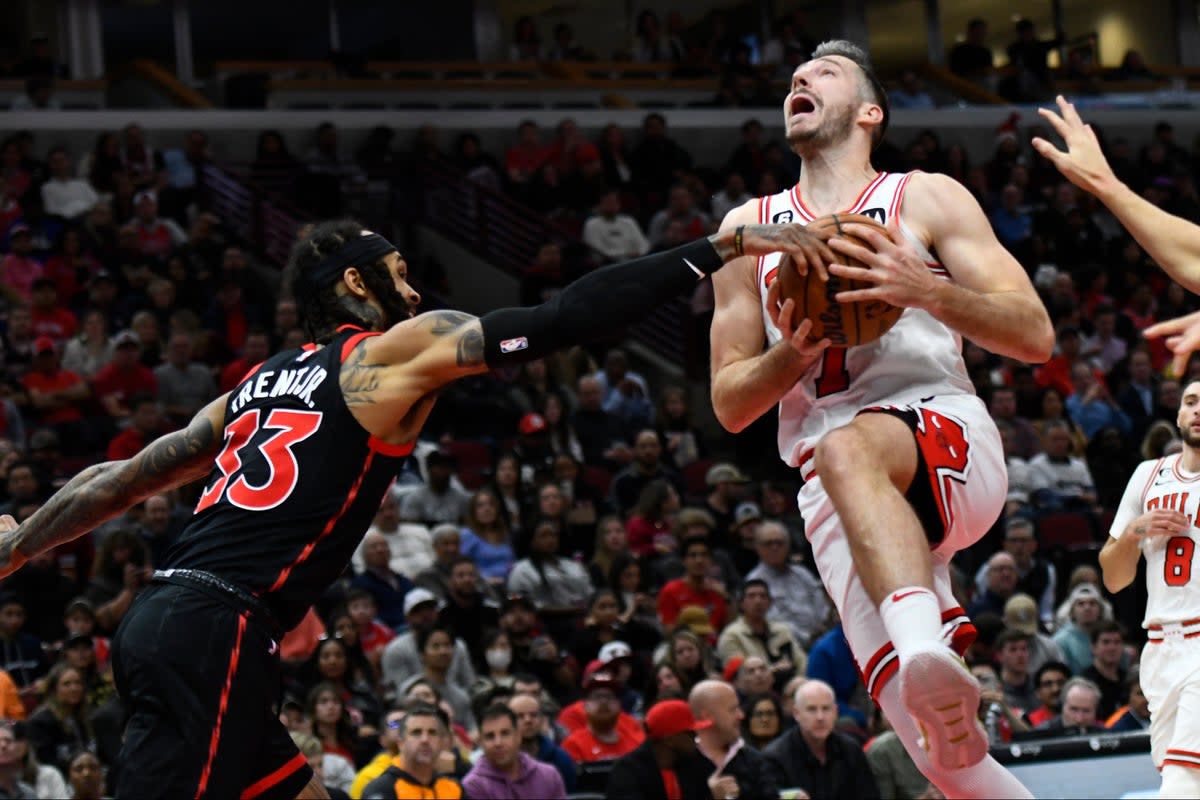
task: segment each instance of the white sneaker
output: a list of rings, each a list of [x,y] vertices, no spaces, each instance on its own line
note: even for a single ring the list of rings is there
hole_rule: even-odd
[[[932,762],[946,771],[972,766],[981,761],[988,753],[989,746],[986,732],[977,718],[981,689],[977,681],[965,668],[961,660],[948,648],[919,652],[900,662],[899,676],[901,701],[917,723],[923,739],[922,744]]]

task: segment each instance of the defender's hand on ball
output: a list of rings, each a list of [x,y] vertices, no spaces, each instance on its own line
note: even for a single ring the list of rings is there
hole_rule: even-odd
[[[874,228],[856,223],[845,224],[844,231],[869,243],[874,251],[837,236],[829,238],[829,247],[846,257],[857,260],[869,266],[865,268],[836,263],[829,265],[830,272],[837,276],[873,284],[871,288],[844,291],[837,294],[836,299],[843,303],[877,300],[886,302],[894,306],[920,308],[929,302],[937,286],[937,280],[911,242],[904,238],[896,225],[889,222],[886,236]]]
[[[838,259],[824,241],[801,224],[744,225],[742,248],[745,256],[761,256],[781,251],[783,261],[790,261],[800,275],[806,275],[810,267],[815,268],[822,281],[828,281],[827,266]]]
[[[782,281],[777,278],[768,287],[766,305],[770,319],[783,336],[800,355],[813,358],[832,344],[831,338],[824,338],[819,341],[814,341],[808,337],[813,327],[813,321],[806,318],[797,319],[795,300],[789,298],[780,303]],[[789,262],[790,258],[785,254],[780,261],[780,269],[795,268]]]

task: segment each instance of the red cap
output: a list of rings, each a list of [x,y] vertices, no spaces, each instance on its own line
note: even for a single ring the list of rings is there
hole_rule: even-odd
[[[582,681],[582,687],[585,693],[594,688],[608,688],[618,692],[620,688],[620,683],[608,665],[598,659],[593,659],[585,668]]]
[[[733,682],[741,666],[745,659],[739,656],[729,659],[725,664],[723,674],[724,681]]]
[[[645,716],[645,726],[650,738],[661,739],[683,732],[696,731],[711,727],[713,723],[709,720],[696,721],[688,704],[684,700],[673,699],[663,701],[654,705]]]
[[[523,416],[519,422],[518,429],[519,433],[523,435],[532,435],[543,432],[547,429],[547,424],[543,416],[539,414],[530,412]]]
[[[35,339],[33,343],[33,354],[38,355],[47,352],[56,352],[56,345],[53,339],[47,336],[40,336]]]

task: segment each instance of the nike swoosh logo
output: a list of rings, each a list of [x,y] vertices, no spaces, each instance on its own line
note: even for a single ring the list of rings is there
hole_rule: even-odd
[[[688,267],[701,279],[705,277],[705,274],[699,269],[687,258],[683,258],[683,260]]]
[[[918,594],[923,593],[924,590],[914,590],[903,593],[893,593],[892,598],[893,602],[898,602],[904,598],[909,596]]]

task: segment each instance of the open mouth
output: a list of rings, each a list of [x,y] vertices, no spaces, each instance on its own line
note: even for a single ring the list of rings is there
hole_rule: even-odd
[[[815,104],[812,99],[802,95],[798,95],[792,99],[790,111],[792,115],[809,113],[815,110]]]

